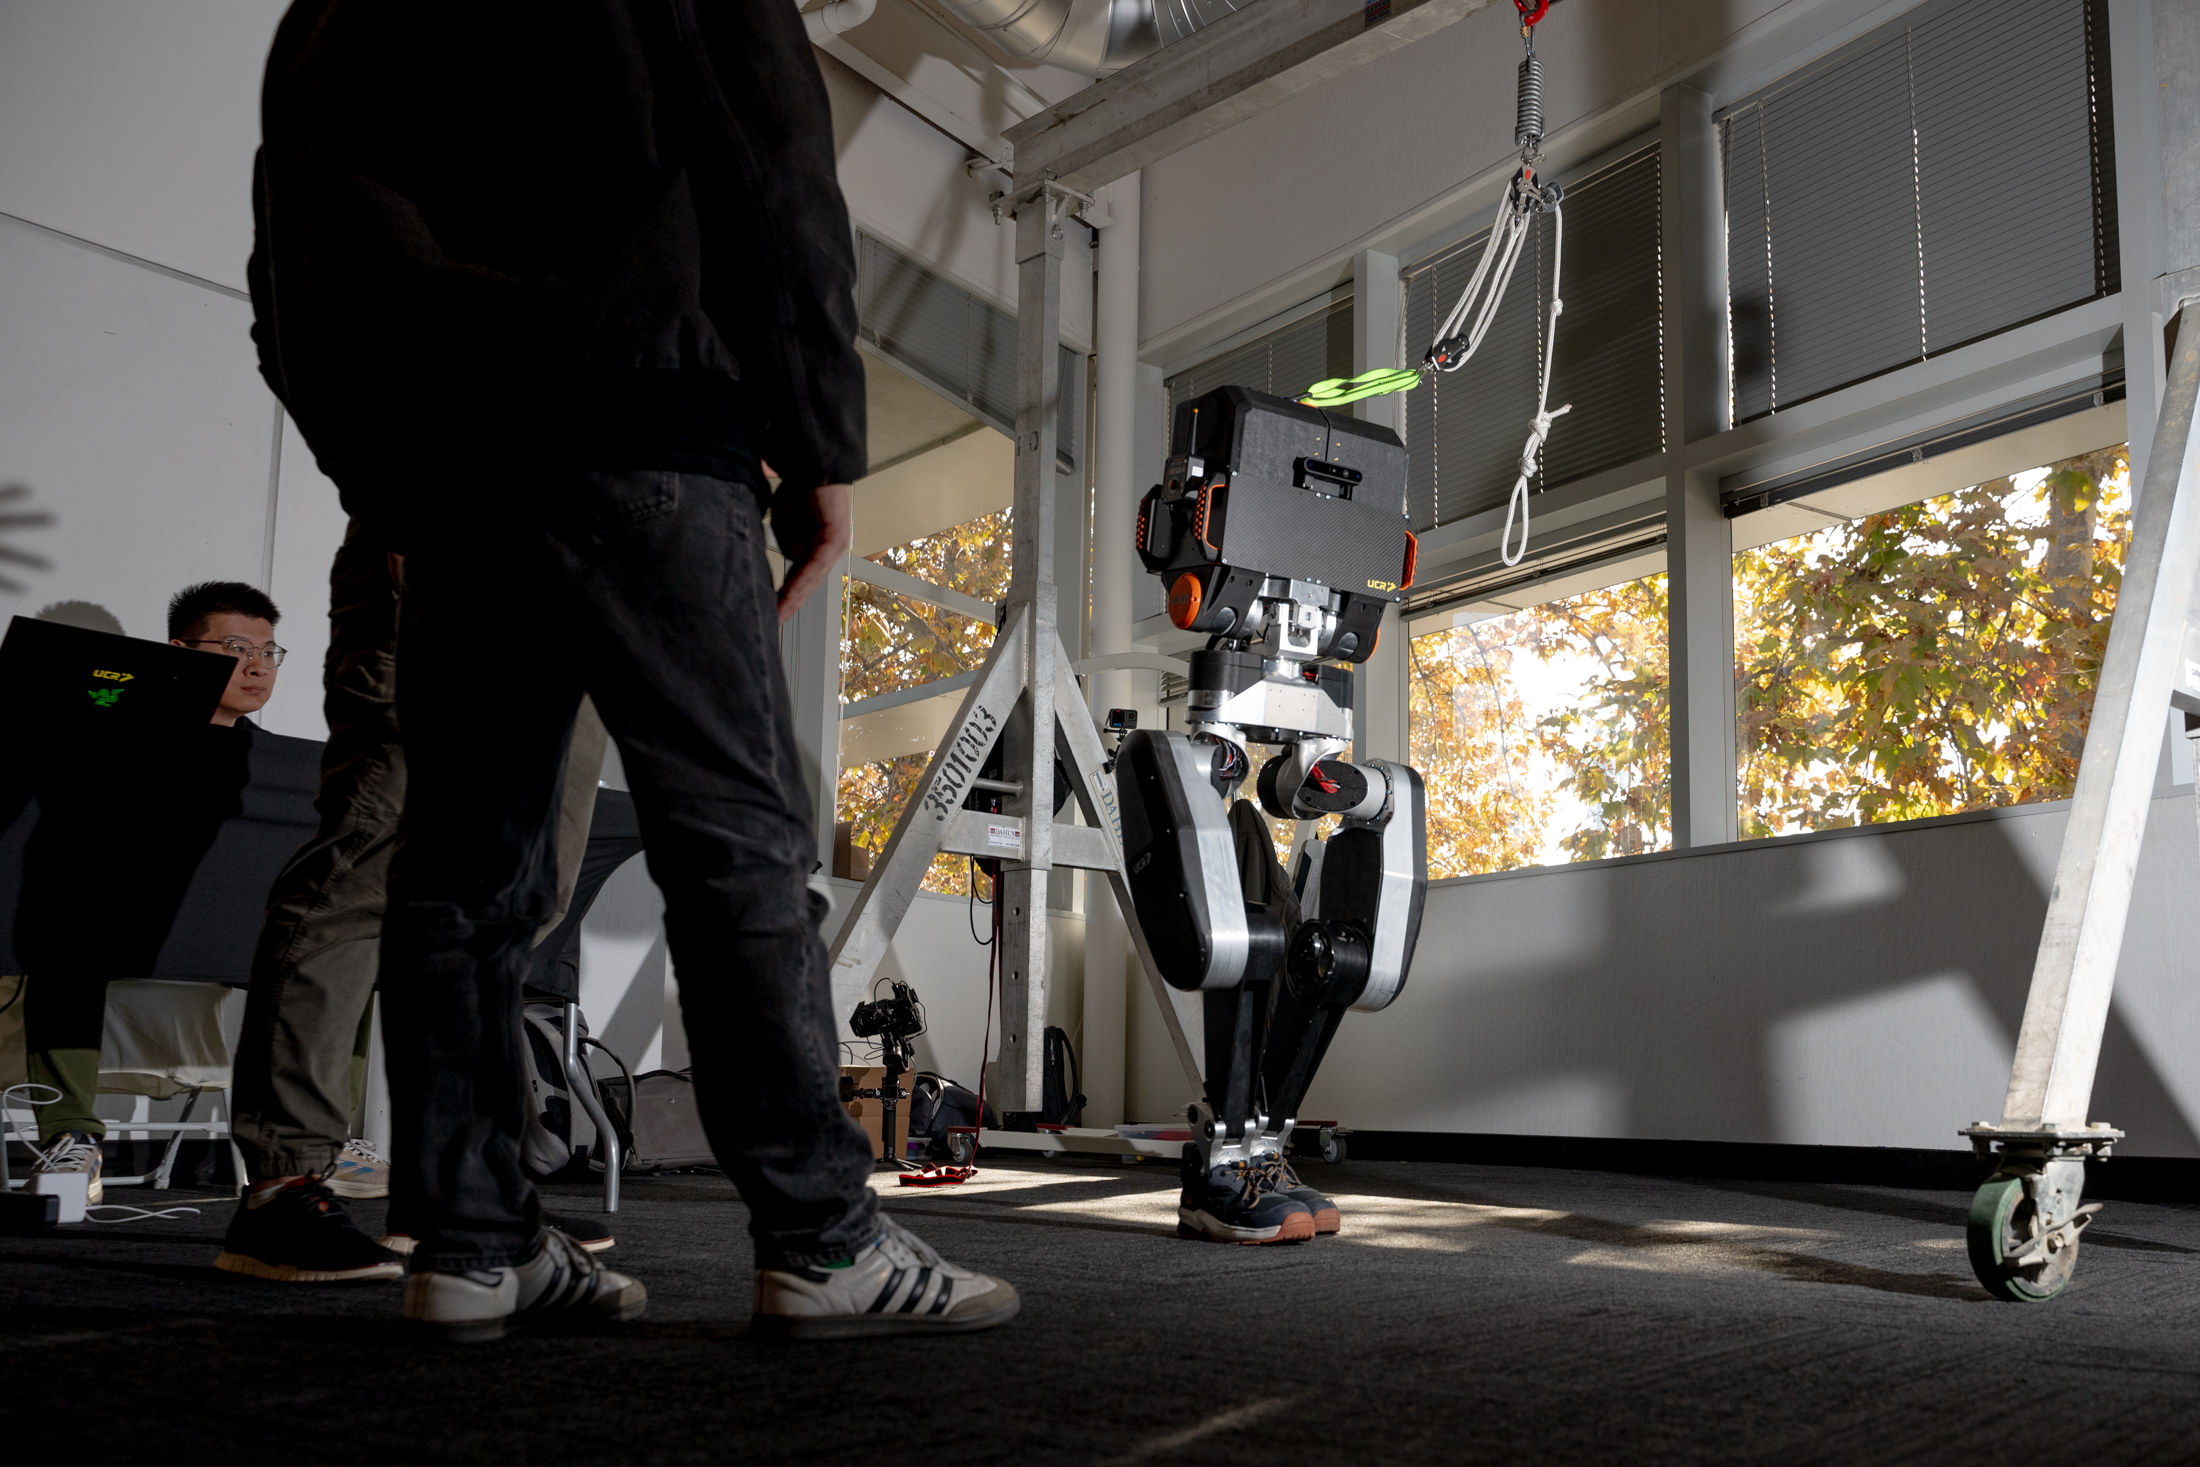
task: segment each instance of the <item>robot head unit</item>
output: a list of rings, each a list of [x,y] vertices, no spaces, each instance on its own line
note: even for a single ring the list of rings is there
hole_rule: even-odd
[[[1197,730],[1234,745],[1323,743],[1331,753],[1352,739],[1349,668],[1316,663],[1358,664],[1374,652],[1382,614],[1412,582],[1417,547],[1405,510],[1405,447],[1391,430],[1242,387],[1225,385],[1177,408],[1165,482],[1148,491],[1139,511],[1138,544],[1145,566],[1165,582],[1170,618],[1181,629],[1209,634],[1208,648],[1191,657],[1188,720]]]

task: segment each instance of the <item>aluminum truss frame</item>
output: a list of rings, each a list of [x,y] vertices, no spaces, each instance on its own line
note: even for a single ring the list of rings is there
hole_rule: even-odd
[[[2194,581],[2200,574],[2200,512],[2192,430],[2200,392],[2200,330],[2187,320],[2171,358],[2118,598],[2000,1121],[1965,1128],[1976,1150],[1998,1157],[1999,1169],[1977,1194],[1970,1218],[1969,1243],[1974,1270],[1989,1290],[2016,1303],[2042,1300],[2060,1292],[2074,1269],[2079,1237],[2098,1206],[2080,1206],[2086,1157],[2106,1157],[2124,1134],[2088,1114],[2168,712],[2200,677],[2183,670]]]

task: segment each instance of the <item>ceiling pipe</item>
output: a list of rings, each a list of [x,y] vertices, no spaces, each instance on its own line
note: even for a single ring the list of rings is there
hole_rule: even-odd
[[[1099,78],[1107,76],[1241,8],[1237,0],[937,0],[942,5],[1011,56]]]
[[[805,26],[812,43],[820,45],[870,20],[876,11],[877,0],[833,0],[818,9],[802,12]],[[795,0],[798,9],[803,0]]]

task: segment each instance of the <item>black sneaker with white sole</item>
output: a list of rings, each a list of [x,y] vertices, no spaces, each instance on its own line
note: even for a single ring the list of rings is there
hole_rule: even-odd
[[[1270,1172],[1260,1164],[1244,1161],[1230,1162],[1203,1169],[1196,1147],[1187,1144],[1183,1163],[1178,1232],[1181,1237],[1248,1245],[1309,1240],[1315,1235],[1315,1217],[1308,1205],[1275,1189]]]
[[[565,1234],[549,1227],[535,1252],[516,1265],[456,1272],[414,1271],[407,1276],[403,1315],[413,1328],[464,1344],[499,1340],[514,1326],[585,1326],[635,1321],[646,1312],[647,1291],[639,1281],[603,1266]]]
[[[215,1265],[225,1271],[278,1282],[339,1283],[393,1280],[403,1277],[404,1260],[360,1231],[350,1219],[341,1201],[316,1177],[308,1176],[248,1195],[240,1202]]]
[[[1003,1324],[1019,1312],[1020,1298],[1007,1282],[947,1262],[925,1242],[891,1219],[884,1219],[881,1235],[846,1263],[835,1267],[799,1267],[758,1271],[752,1329],[757,1335],[794,1339],[843,1339],[882,1335],[972,1332]]]

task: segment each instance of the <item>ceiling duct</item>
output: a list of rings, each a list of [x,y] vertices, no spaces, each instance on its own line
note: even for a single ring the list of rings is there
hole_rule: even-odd
[[[943,6],[1011,56],[1099,78],[1107,76],[1241,8],[1234,0],[937,0]]]

